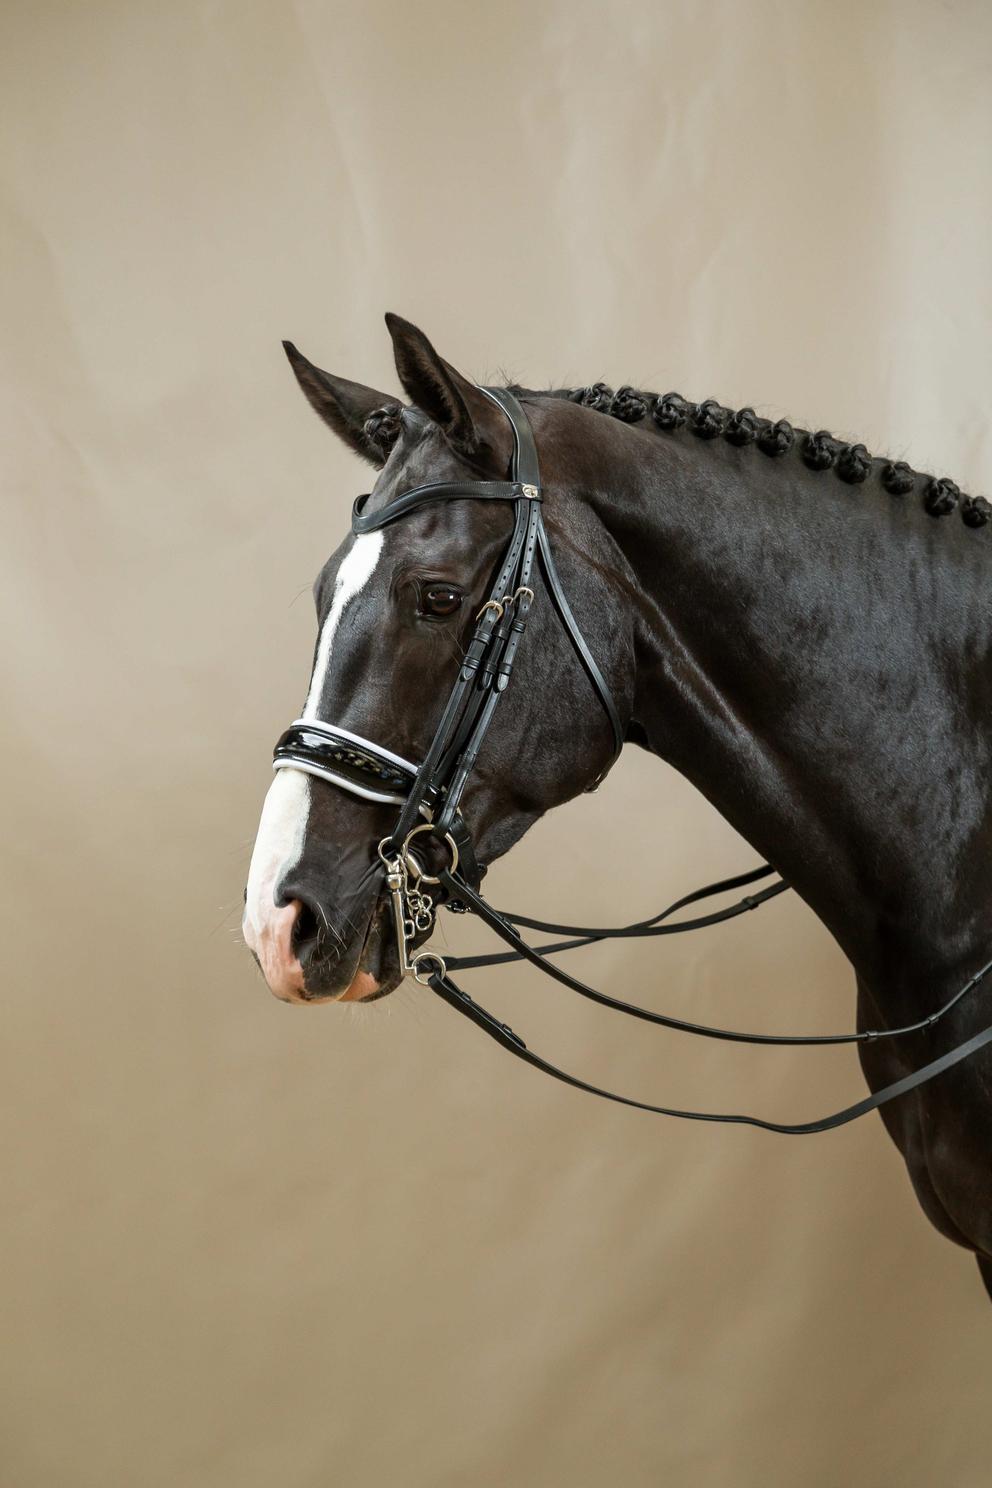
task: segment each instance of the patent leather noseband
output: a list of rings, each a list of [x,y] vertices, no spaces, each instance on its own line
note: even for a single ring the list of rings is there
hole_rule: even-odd
[[[633,925],[595,929],[557,924],[496,911],[479,892],[481,874],[470,832],[459,810],[462,797],[496,710],[506,692],[538,590],[551,601],[608,719],[614,745],[608,764],[588,788],[596,787],[623,747],[624,729],[608,684],[582,634],[559,579],[543,519],[539,462],[532,431],[523,407],[507,389],[482,389],[510,421],[514,443],[510,479],[433,483],[410,489],[378,510],[368,511],[364,495],[354,503],[352,529],[356,535],[378,531],[428,504],[453,500],[481,500],[508,503],[514,517],[509,541],[473,631],[432,742],[418,765],[376,742],[329,723],[297,719],[276,743],[274,767],[305,771],[363,799],[400,807],[392,834],[377,845],[391,905],[401,971],[425,985],[519,1059],[573,1087],[637,1109],[690,1120],[743,1124],[786,1134],[808,1134],[841,1126],[918,1087],[992,1042],[992,1025],[854,1105],[812,1122],[785,1124],[745,1115],[688,1110],[644,1103],[600,1088],[562,1070],[529,1049],[521,1038],[454,983],[450,971],[526,960],[579,995],[640,1020],[706,1038],[754,1044],[811,1045],[863,1043],[927,1033],[992,971],[990,960],[930,1016],[905,1027],[829,1035],[765,1035],[701,1025],[607,996],[555,965],[548,957],[606,939],[669,935],[713,925],[760,906],[788,887],[779,879],[721,910],[673,922],[672,915],[708,898],[751,885],[774,874],[768,865],[695,891],[650,920]],[[444,959],[433,950],[416,949],[433,926],[439,902],[451,910],[476,914],[510,949],[488,956]],[[536,947],[523,940],[521,926],[568,938]]]

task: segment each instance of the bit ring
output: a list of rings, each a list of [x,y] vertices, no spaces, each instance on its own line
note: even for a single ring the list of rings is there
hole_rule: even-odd
[[[413,855],[410,846],[412,839],[420,833],[434,831],[433,823],[422,823],[412,829],[403,843],[402,856],[408,870],[420,881],[427,884],[437,884],[441,881],[439,877],[427,873]],[[451,855],[451,861],[448,870],[452,874],[458,869],[459,853],[457,845],[450,833],[444,833],[444,840]]]
[[[446,976],[446,964],[442,957],[433,951],[426,951],[420,953],[413,958],[410,964],[410,969],[415,980],[421,985],[429,985],[431,975],[438,975],[442,977]],[[433,963],[436,968],[435,972],[424,972],[423,966],[425,962]]]

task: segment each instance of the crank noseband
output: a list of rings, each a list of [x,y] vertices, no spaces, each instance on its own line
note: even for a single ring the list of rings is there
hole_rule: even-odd
[[[275,746],[273,769],[293,768],[325,780],[364,799],[387,804],[405,804],[416,779],[418,769],[415,765],[381,746],[336,726],[299,719],[286,730]]]

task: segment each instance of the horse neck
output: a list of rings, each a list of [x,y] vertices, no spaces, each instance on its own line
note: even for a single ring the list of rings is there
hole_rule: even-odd
[[[603,445],[587,464],[587,497],[623,554],[634,582],[636,681],[630,737],[670,763],[693,782],[739,832],[789,880],[831,930],[866,981],[876,984],[909,965],[951,968],[990,937],[987,885],[992,863],[989,793],[992,636],[987,597],[992,570],[987,535],[967,530],[956,516],[934,519],[912,498],[900,500],[885,493],[875,472],[863,486],[844,485],[832,472],[810,473],[794,453],[774,460],[755,449],[624,428],[601,416]]]

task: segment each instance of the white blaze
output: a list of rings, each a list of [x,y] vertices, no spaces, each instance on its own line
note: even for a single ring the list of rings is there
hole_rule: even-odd
[[[264,803],[249,870],[243,926],[246,941],[253,950],[273,909],[275,884],[296,864],[303,850],[311,800],[311,776],[291,768],[281,768],[275,774]],[[338,571],[331,607],[322,628],[309,691],[301,718],[316,721],[325,680],[329,671],[334,636],[346,605],[364,589],[377,566],[384,540],[383,531],[357,535]]]
[[[302,715],[303,719],[316,720],[324,681],[328,674],[331,650],[335,632],[345,607],[362,590],[373,574],[382,550],[385,533],[381,530],[356,536],[351,549],[342,562],[337,574],[332,604],[322,629],[310,687]]]

